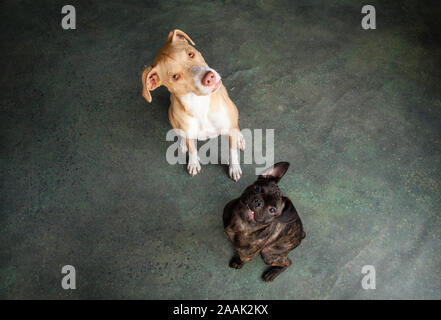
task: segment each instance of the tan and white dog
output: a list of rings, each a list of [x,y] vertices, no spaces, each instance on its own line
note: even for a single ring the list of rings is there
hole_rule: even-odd
[[[239,129],[238,122],[238,111],[235,105],[230,99],[219,74],[213,69],[208,66],[200,52],[193,47],[194,43],[187,34],[180,30],[174,30],[169,33],[165,44],[154,59],[153,64],[145,69],[142,74],[143,96],[148,102],[152,102],[151,91],[162,85],[166,87],[171,93],[170,98],[171,102],[168,114],[171,125],[182,138],[180,145],[182,152],[190,151],[187,169],[190,175],[194,176],[201,170],[195,142],[199,140],[216,137],[221,134],[229,135],[229,174],[231,179],[238,181],[242,173],[239,162],[238,149],[244,150],[245,140]]]

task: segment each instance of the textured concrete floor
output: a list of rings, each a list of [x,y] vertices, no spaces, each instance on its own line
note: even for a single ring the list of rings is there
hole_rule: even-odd
[[[441,299],[441,165],[441,89],[440,10],[438,1],[409,1],[396,5],[370,0],[377,8],[377,31],[363,31],[360,26],[362,1],[256,1],[199,1],[152,1],[69,1],[77,10],[77,31],[63,31],[60,26],[62,1],[1,1],[2,72],[1,77],[1,151],[0,298],[76,298],[301,299]],[[220,72],[233,100],[239,107],[241,128],[275,128],[275,161],[290,161],[292,165],[280,186],[296,205],[309,236],[291,255],[293,265],[271,285],[259,280],[266,267],[259,257],[237,272],[227,267],[233,250],[222,230],[222,207],[254,180],[255,164],[243,166],[244,175],[237,184],[228,179],[224,165],[204,165],[201,174],[191,179],[182,165],[169,165],[164,157],[169,144],[164,138],[170,127],[167,115],[169,93],[163,87],[155,91],[150,105],[141,96],[140,74],[162,45],[168,32],[176,27],[190,34],[208,63]],[[62,265],[73,264],[77,271],[77,291],[63,291],[60,286]],[[362,265],[376,266],[377,290],[364,291],[360,285]]]

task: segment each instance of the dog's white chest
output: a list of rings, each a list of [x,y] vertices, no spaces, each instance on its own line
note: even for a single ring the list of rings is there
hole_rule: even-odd
[[[191,116],[188,120],[189,128],[186,133],[190,139],[204,140],[208,138],[212,138],[217,136],[230,128],[230,121],[224,107],[221,107],[219,111],[214,113],[210,111],[210,96],[198,96],[194,94],[189,94],[180,98],[185,105]]]

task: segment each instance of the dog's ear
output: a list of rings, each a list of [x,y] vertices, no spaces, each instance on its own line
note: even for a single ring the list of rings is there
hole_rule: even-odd
[[[265,170],[259,175],[258,180],[272,180],[278,183],[287,171],[290,165],[288,162],[280,162],[278,163],[277,163],[273,166]]]
[[[189,42],[194,46],[195,44],[189,36],[184,32],[178,29],[174,29],[176,30],[171,31],[167,37],[167,42],[171,42],[172,43],[180,41],[184,41]]]
[[[152,91],[161,85],[161,83],[157,68],[157,67],[148,66],[143,72],[142,75],[142,95],[149,103],[153,100],[151,96],[150,91]]]

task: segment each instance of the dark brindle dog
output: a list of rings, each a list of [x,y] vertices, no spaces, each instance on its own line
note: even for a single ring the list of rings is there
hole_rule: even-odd
[[[230,267],[240,269],[247,262],[260,253],[265,263],[271,266],[263,275],[264,281],[272,281],[292,264],[287,254],[300,244],[305,235],[302,224],[297,212],[290,199],[284,196],[280,191],[277,184],[286,172],[289,166],[289,162],[280,162],[260,175],[255,183],[245,189],[240,198],[231,201],[224,207],[223,219],[225,231],[239,254],[234,256],[230,262]]]

